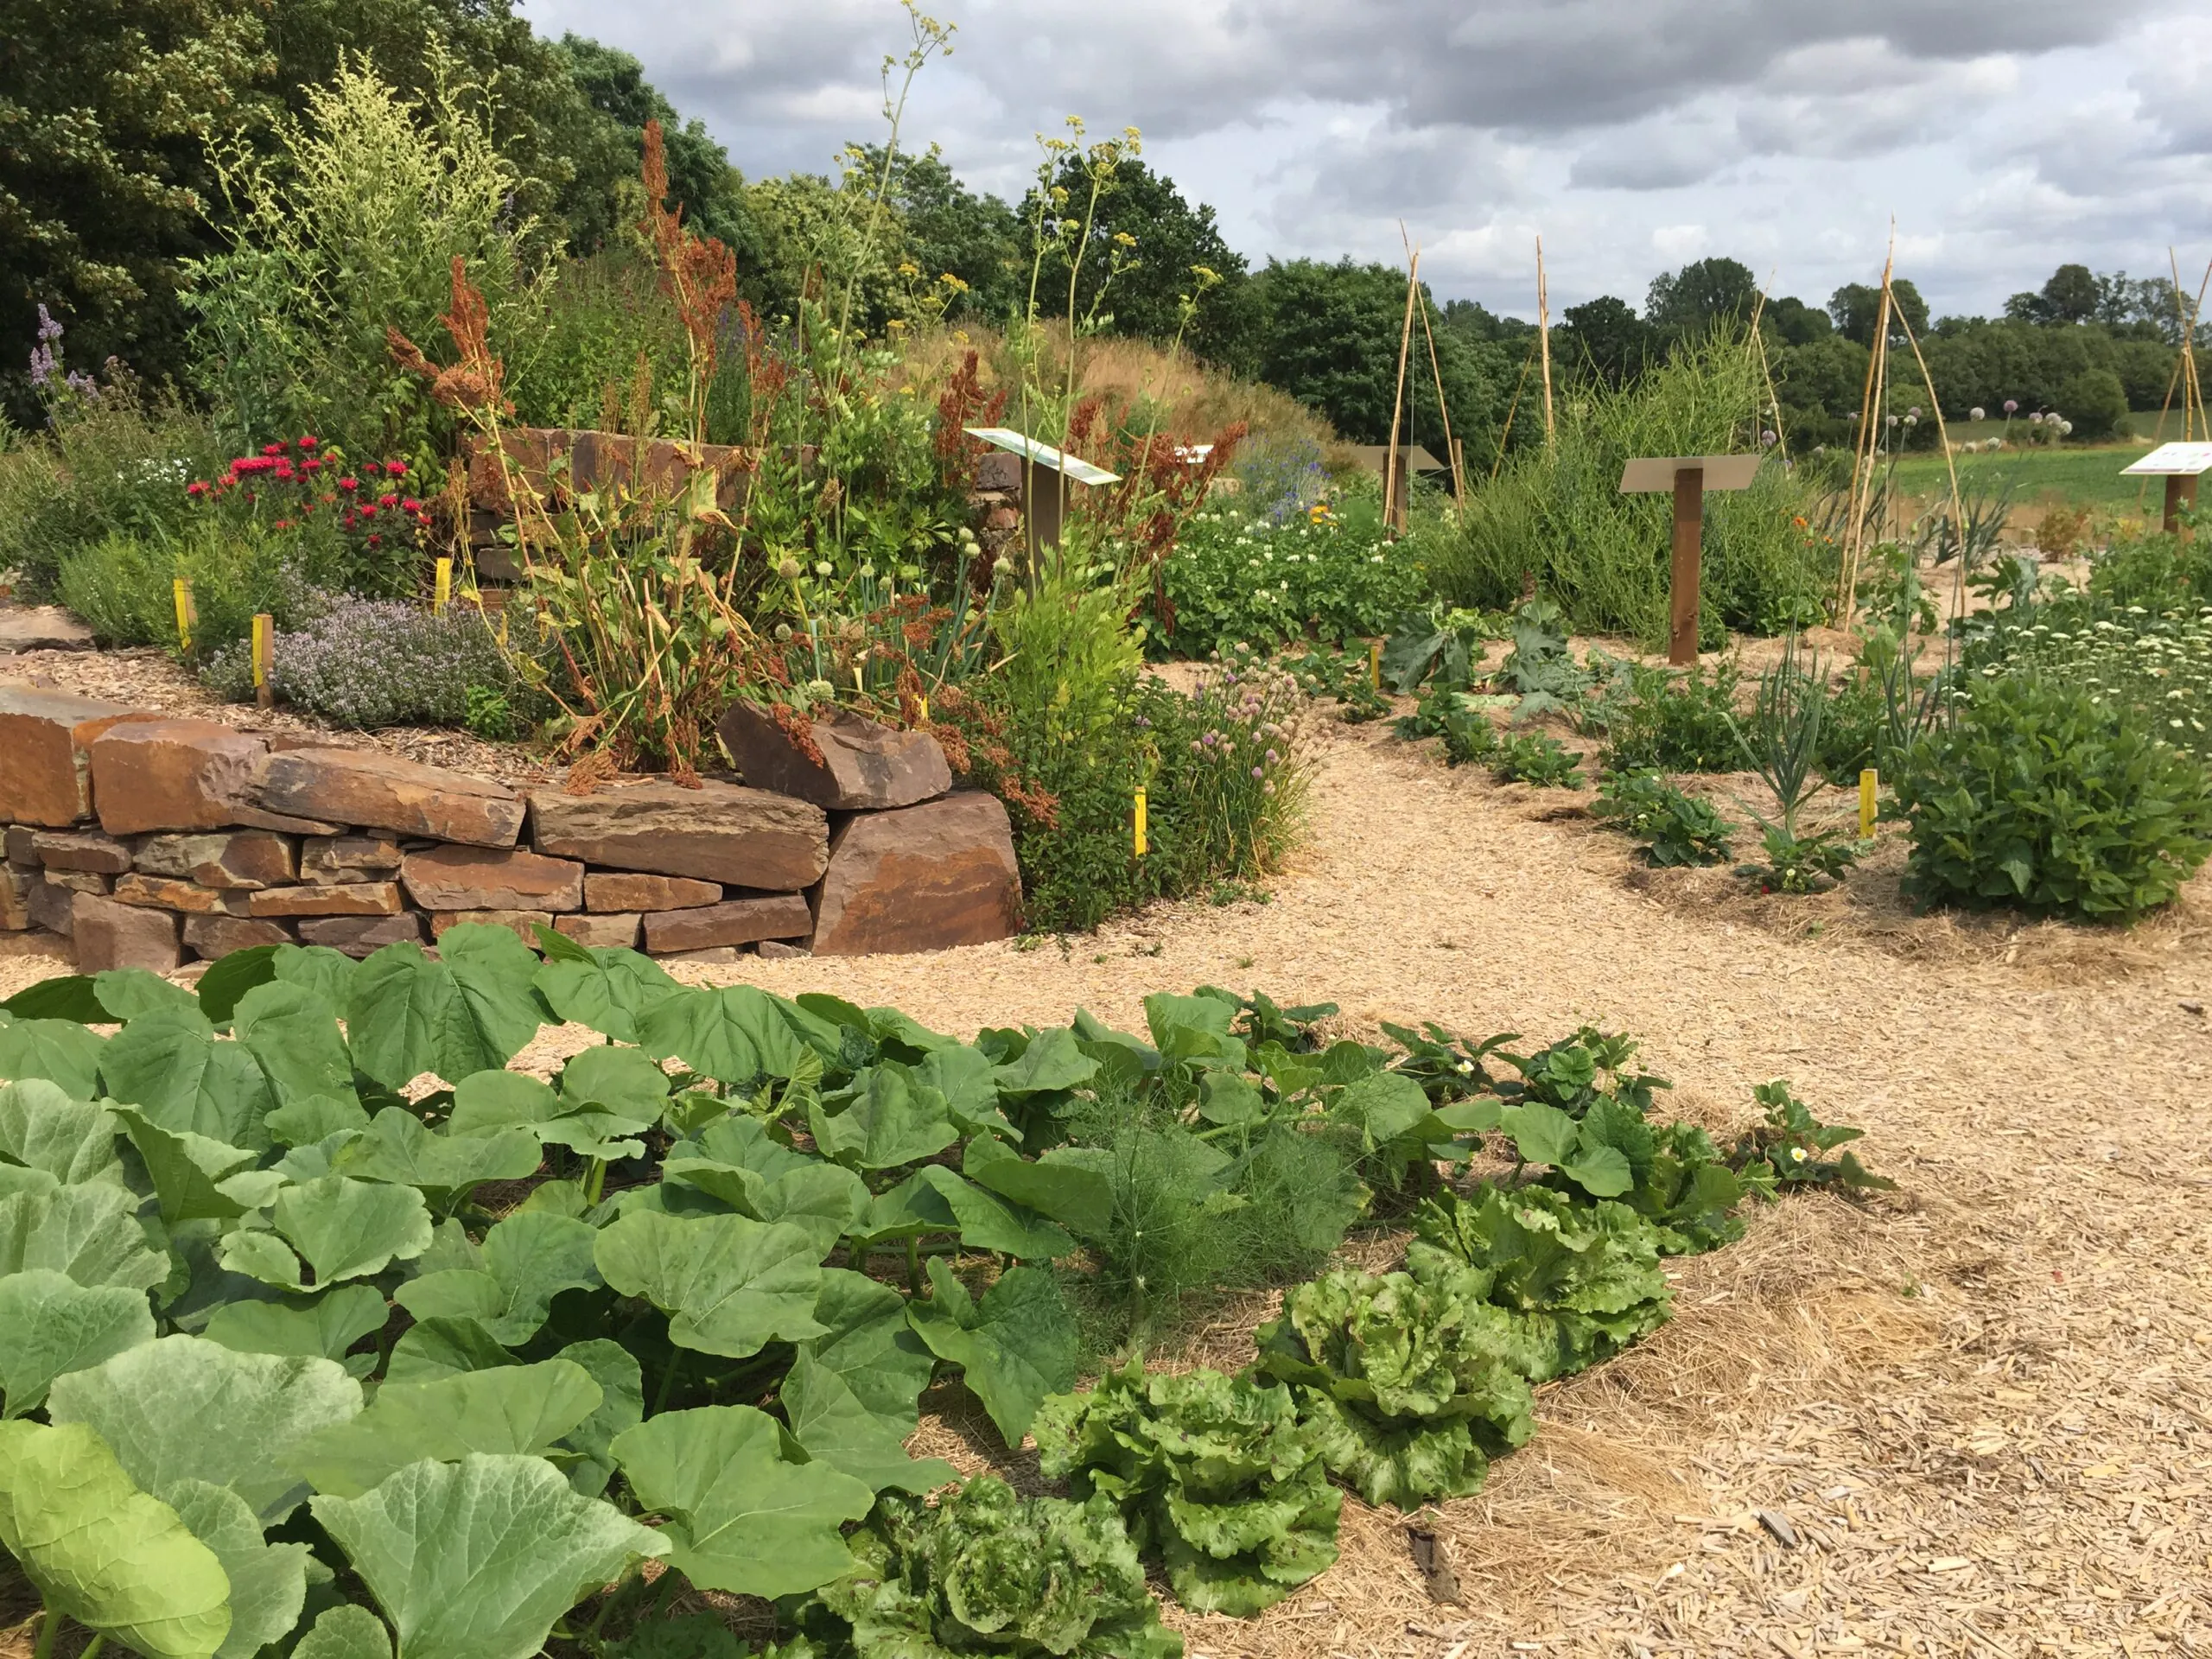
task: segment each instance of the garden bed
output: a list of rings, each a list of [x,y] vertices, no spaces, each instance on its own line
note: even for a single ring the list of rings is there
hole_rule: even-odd
[[[1337,1000],[1345,1031],[1372,1037],[1382,1021],[1433,1016],[1468,1031],[1558,1032],[1591,1020],[1644,1037],[1647,1064],[1675,1081],[1672,1108],[1718,1129],[1741,1122],[1751,1084],[1782,1074],[1824,1115],[1865,1126],[1870,1160],[1903,1183],[1904,1196],[1862,1208],[1818,1197],[1756,1213],[1743,1243],[1673,1265],[1675,1319],[1622,1357],[1538,1392],[1536,1440],[1496,1465],[1485,1491],[1427,1511],[1459,1579],[1463,1605],[1431,1602],[1398,1514],[1347,1503],[1338,1566],[1255,1623],[1167,1613],[1197,1654],[1274,1659],[1323,1654],[1476,1654],[1515,1640],[1548,1652],[1860,1651],[2091,1651],[2174,1646],[2212,1614],[2196,1585],[2206,1531],[2205,1305],[2212,1283],[2197,1098],[2212,1068],[2199,961],[2160,951],[2131,974],[2039,972],[1996,949],[1904,958],[1845,932],[1783,938],[1724,910],[1658,904],[1623,880],[1629,865],[1576,822],[1531,820],[1530,796],[1367,731],[1328,728],[1312,804],[1312,841],[1264,903],[1162,906],[1085,938],[980,946],[935,959],[763,963],[683,973],[899,1007],[940,1031],[1064,1020],[1077,1005],[1129,1025],[1145,992],[1203,982],[1262,986],[1285,1001]],[[1033,1458],[1005,1456],[963,1392],[930,1395],[917,1450],[1039,1488]],[[1169,1365],[1236,1363],[1271,1298],[1230,1299],[1150,1357]],[[550,1030],[517,1063],[543,1072],[588,1038],[576,1027]],[[0,967],[8,992],[60,963]]]

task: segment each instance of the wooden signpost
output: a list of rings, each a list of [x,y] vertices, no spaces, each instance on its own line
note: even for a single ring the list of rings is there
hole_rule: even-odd
[[[1090,486],[1121,482],[1119,476],[1011,429],[965,428],[967,435],[1022,459],[1022,510],[1027,550],[1033,562],[1041,549],[1058,545],[1065,515],[1068,483],[1074,482]]]
[[[1622,493],[1673,493],[1674,503],[1669,642],[1670,664],[1681,667],[1696,662],[1701,575],[1702,496],[1707,491],[1739,491],[1749,486],[1763,457],[1749,454],[1632,459],[1626,463],[1620,486]]]
[[[2198,476],[2212,468],[2212,442],[2181,442],[2163,444],[2139,461],[2123,469],[2123,475],[2163,475],[2165,480],[2163,527],[2167,533],[2183,534],[2178,515],[2184,505],[2195,507]]]

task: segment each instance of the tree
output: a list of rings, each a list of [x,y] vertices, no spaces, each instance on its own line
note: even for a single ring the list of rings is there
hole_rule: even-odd
[[[1189,204],[1170,180],[1130,156],[1119,162],[1098,200],[1077,279],[1076,309],[1081,318],[1097,303],[1101,317],[1111,315],[1114,333],[1162,340],[1173,337],[1179,327],[1181,299],[1198,287],[1192,267],[1205,267],[1222,280],[1204,299],[1184,343],[1202,358],[1232,367],[1247,367],[1255,359],[1250,331],[1257,313],[1243,290],[1249,280],[1246,262],[1221,237],[1211,207]],[[1052,182],[1068,192],[1068,212],[1080,214],[1090,198],[1091,185],[1080,156],[1066,157]],[[1034,222],[1041,204],[1034,188],[1020,208],[1025,226]],[[1121,266],[1100,300],[1121,238]],[[1052,293],[1055,261],[1048,251],[1045,282]],[[1058,282],[1065,284],[1067,267],[1058,264]],[[1026,299],[1027,261],[1025,257],[1023,291]],[[1042,307],[1049,316],[1061,308]]]
[[[1676,335],[1703,332],[1717,321],[1747,318],[1756,301],[1759,288],[1751,270],[1738,260],[1712,257],[1656,277],[1649,287],[1645,310],[1646,319],[1652,327]]]
[[[1835,331],[1828,313],[1795,296],[1784,296],[1769,302],[1762,315],[1764,322],[1770,324],[1784,346],[1798,346],[1830,336]]]
[[[38,0],[0,0],[0,339],[7,346],[0,396],[19,420],[36,417],[25,365],[41,302],[68,328],[67,353],[79,369],[92,370],[113,354],[150,378],[175,377],[183,367],[185,320],[176,299],[179,260],[213,251],[207,213],[218,200],[207,143],[268,115],[258,86],[272,68],[260,7],[254,0],[140,0],[130,5],[61,6]]]
[[[1610,295],[1568,308],[1554,354],[1569,365],[1583,365],[1607,385],[1621,386],[1641,373],[1655,349],[1654,330],[1625,302]]]
[[[2085,264],[2068,263],[2058,267],[2039,293],[2046,319],[2054,322],[2071,324],[2085,322],[2095,316],[2101,297],[2097,280]]]
[[[624,215],[618,205],[639,172],[645,126],[652,120],[661,122],[671,197],[683,209],[686,222],[700,233],[716,238],[739,253],[741,264],[757,252],[758,232],[745,210],[741,178],[726,152],[696,117],[686,122],[666,99],[645,79],[642,64],[632,55],[569,32],[555,48],[576,92],[600,121],[578,124],[571,161],[577,170],[568,195],[567,219],[571,247],[583,252],[604,244]]]
[[[1834,333],[1798,344],[1783,346],[1771,359],[1777,396],[1783,410],[1783,430],[1795,452],[1816,444],[1847,443],[1863,395],[1868,354],[1867,347]]]
[[[2108,368],[2086,368],[2069,377],[2058,389],[2058,413],[2073,426],[2069,437],[2083,442],[2126,435],[2127,428],[2128,400],[2120,378]]]
[[[1834,290],[1827,307],[1838,334],[1872,348],[1881,304],[1881,289],[1877,286],[1852,283]],[[1927,336],[1929,315],[1926,303],[1909,278],[1893,278],[1891,284],[1893,308],[1916,337]],[[1904,334],[1892,325],[1891,341],[1901,342]]]
[[[1312,260],[1272,261],[1253,279],[1260,302],[1261,378],[1324,414],[1346,440],[1379,444],[1389,441],[1408,282],[1402,270],[1380,264],[1357,264],[1348,258],[1332,265]],[[1521,353],[1510,346],[1468,339],[1465,334],[1439,326],[1441,319],[1424,287],[1421,298],[1427,310],[1454,434],[1478,454],[1502,418]],[[1407,404],[1400,440],[1425,445],[1440,460],[1448,460],[1420,320],[1416,317],[1407,378]]]
[[[1023,224],[1013,208],[997,196],[976,194],[954,175],[934,144],[926,152],[899,155],[893,166],[888,198],[903,226],[905,255],[926,285],[950,274],[963,286],[947,309],[948,316],[973,316],[1001,325],[1026,298],[1027,270]],[[882,175],[883,147],[866,147],[864,173],[870,183]]]
[[[1471,340],[1498,342],[1525,341],[1537,332],[1537,325],[1519,317],[1497,315],[1478,302],[1457,297],[1445,302],[1441,313],[1446,327]]]

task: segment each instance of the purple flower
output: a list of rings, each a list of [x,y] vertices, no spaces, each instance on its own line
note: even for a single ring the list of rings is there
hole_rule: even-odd
[[[2007,398],[2004,403],[2002,406],[2005,414],[2009,416],[2016,413],[2018,408],[2017,400]]]
[[[1263,776],[1262,768],[1255,766],[1251,769],[1250,775],[1255,780],[1262,779]]]
[[[45,304],[40,303],[37,308],[39,321],[37,337],[41,342],[48,342],[60,338],[64,332],[63,326],[52,318]]]

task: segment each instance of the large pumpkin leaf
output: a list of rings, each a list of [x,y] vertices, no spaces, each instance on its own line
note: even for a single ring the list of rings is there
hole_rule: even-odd
[[[295,1149],[315,1147],[336,1135],[365,1133],[372,1120],[354,1096],[311,1096],[277,1108],[268,1114],[264,1124],[274,1143]]]
[[[1060,1027],[1041,1032],[1029,1040],[1020,1055],[1011,1063],[997,1067],[993,1076],[1000,1094],[1016,1098],[1054,1093],[1080,1086],[1096,1077],[1099,1062],[1081,1051],[1075,1030]]]
[[[556,1359],[530,1365],[505,1366],[420,1382],[385,1383],[368,1408],[350,1421],[323,1429],[297,1446],[293,1465],[319,1491],[346,1497],[359,1497],[397,1470],[424,1458],[453,1463],[473,1452],[542,1454],[586,1421],[601,1405],[603,1393],[587,1370],[569,1360]]]
[[[941,1165],[926,1165],[915,1173],[943,1196],[958,1224],[961,1241],[972,1249],[992,1251],[1025,1260],[1046,1261],[1072,1253],[1076,1244],[1069,1234],[1053,1223],[968,1180]]]
[[[207,1017],[219,1027],[229,1023],[238,1003],[246,992],[275,978],[273,961],[277,947],[264,944],[231,952],[212,964],[195,986],[196,999]]]
[[[54,1618],[66,1617],[116,1638],[152,1659],[206,1659],[220,1650],[231,1628],[230,1585],[218,1556],[190,1532],[174,1510],[137,1488],[98,1433],[81,1425],[44,1426],[25,1421],[0,1422],[0,1542],[22,1567]]]
[[[547,959],[532,977],[537,989],[560,1019],[582,1024],[623,1044],[640,1042],[639,1016],[662,999],[683,988],[656,962],[637,951],[611,947],[585,948],[549,931]]]
[[[600,1496],[616,1470],[611,1446],[614,1438],[644,1420],[642,1373],[637,1358],[615,1341],[600,1338],[569,1344],[554,1357],[580,1365],[601,1389],[601,1402],[588,1419],[563,1437],[563,1446],[579,1454],[568,1471],[571,1487],[586,1496]]]
[[[666,1105],[672,1078],[639,1048],[613,1045],[601,1045],[584,1050],[568,1059],[559,1077],[559,1092],[572,1111],[593,1109],[649,1127],[658,1121]]]
[[[432,960],[412,941],[385,946],[363,963],[353,981],[346,1017],[355,1063],[367,1076],[395,1090],[427,1071],[454,1081],[480,1071],[499,1070],[536,1034],[540,1020],[529,984],[537,960],[512,932],[462,924],[442,938],[440,960]],[[472,935],[502,934],[518,957]]]
[[[410,1259],[429,1248],[434,1230],[423,1194],[411,1187],[334,1174],[285,1188],[275,1197],[270,1217],[277,1231],[299,1249],[315,1272],[317,1285],[378,1274],[394,1259]]]
[[[278,1104],[289,1105],[315,1096],[354,1099],[353,1058],[338,1023],[338,1009],[317,991],[281,979],[248,991],[238,1001],[232,1018],[238,1040],[253,1056],[269,1079]]]
[[[642,1295],[670,1316],[670,1337],[678,1345],[730,1357],[748,1357],[772,1339],[799,1340],[822,1332],[811,1311],[821,1285],[820,1259],[810,1234],[800,1227],[728,1215],[688,1218],[645,1210],[624,1216],[597,1234],[594,1259],[603,1279],[621,1295]]]
[[[558,1095],[540,1079],[510,1071],[486,1071],[465,1078],[457,1084],[446,1132],[453,1137],[480,1137],[516,1129],[525,1130],[542,1141],[568,1147],[582,1155],[607,1159],[643,1155],[643,1142],[620,1137],[639,1135],[653,1125],[660,1115],[659,1100],[639,1115],[618,1114],[594,1103]],[[604,1049],[589,1052],[630,1053],[649,1069],[655,1069],[638,1051]]]
[[[999,1092],[995,1077],[996,1068],[990,1058],[975,1047],[961,1045],[934,1050],[913,1070],[916,1080],[945,1097],[948,1114],[964,1135],[985,1132],[1019,1142],[1020,1133],[998,1110]]]
[[[16,1418],[41,1403],[52,1382],[61,1375],[98,1365],[124,1349],[154,1339],[154,1324],[145,1292],[121,1287],[86,1287],[50,1268],[0,1275],[0,1395],[4,1395],[4,1415]]]
[[[264,1647],[289,1633],[297,1624],[304,1605],[310,1551],[305,1543],[265,1543],[261,1525],[244,1500],[229,1489],[195,1479],[183,1479],[164,1489],[161,1494],[194,1536],[215,1554],[230,1584],[231,1627],[215,1659],[250,1659]]]
[[[387,1382],[434,1381],[437,1378],[517,1363],[518,1360],[474,1319],[439,1317],[420,1320],[395,1342],[385,1376]]]
[[[203,1019],[194,992],[142,968],[103,970],[93,976],[94,994],[110,1021],[128,1023],[157,1011],[184,1012]]]
[[[220,1182],[253,1165],[257,1154],[249,1150],[190,1132],[171,1132],[149,1121],[141,1108],[118,1106],[114,1112],[142,1159],[154,1185],[162,1222],[172,1227],[182,1222],[202,1219],[222,1220],[239,1217],[249,1206],[219,1189]]]
[[[808,1591],[853,1570],[840,1527],[865,1516],[874,1502],[874,1489],[823,1464],[788,1462],[783,1454],[783,1427],[764,1413],[745,1406],[725,1406],[662,1414],[616,1438],[613,1452],[640,1504],[663,1514],[671,1562],[695,1586],[772,1598]]]
[[[291,1659],[393,1659],[390,1634],[381,1621],[367,1609],[347,1603],[325,1609],[292,1650]]]
[[[887,1285],[848,1269],[824,1269],[814,1314],[825,1331],[800,1345],[824,1367],[842,1377],[873,1414],[904,1417],[910,1428],[916,1417],[916,1401],[934,1370],[937,1359],[912,1328],[906,1317],[906,1299]]]
[[[274,1143],[264,1121],[276,1102],[263,1069],[249,1049],[236,1041],[218,1041],[195,1003],[157,1010],[136,1018],[109,1043],[101,1058],[101,1077],[108,1094],[120,1103],[142,1108],[149,1120],[167,1130],[192,1133],[260,1153]]]
[[[518,1212],[493,1225],[486,1234],[476,1264],[426,1273],[398,1288],[395,1299],[417,1318],[448,1317],[476,1319],[499,1343],[512,1345],[525,1342],[543,1325],[555,1297],[563,1289],[594,1287],[601,1281],[593,1262],[597,1230],[582,1221],[543,1211]]]
[[[348,1283],[312,1299],[292,1298],[279,1301],[237,1301],[217,1308],[202,1332],[206,1339],[238,1351],[323,1357],[337,1361],[356,1376],[365,1375],[378,1363],[375,1353],[351,1357],[346,1352],[359,1339],[380,1329],[389,1318],[385,1300],[372,1287]]]
[[[935,1090],[916,1082],[908,1067],[894,1063],[883,1063],[869,1068],[855,1079],[842,1109],[832,1116],[824,1102],[810,1103],[809,1121],[815,1141],[824,1154],[849,1167],[865,1170],[893,1168],[930,1157],[958,1140],[958,1132],[949,1116],[944,1097]]]
[[[942,1459],[912,1458],[903,1442],[913,1433],[917,1420],[911,1408],[904,1414],[879,1414],[862,1401],[846,1378],[803,1349],[780,1386],[779,1397],[793,1435],[811,1458],[865,1484],[872,1492],[893,1488],[918,1494],[959,1478],[957,1471]]]
[[[48,1414],[54,1422],[84,1422],[98,1433],[135,1481],[152,1491],[184,1478],[203,1479],[237,1491],[267,1524],[284,1518],[306,1493],[289,1465],[297,1443],[321,1428],[347,1421],[362,1409],[361,1386],[336,1363],[321,1358],[238,1352],[196,1337],[170,1336],[124,1351],[99,1367],[58,1378],[49,1394]]]
[[[317,1497],[311,1508],[387,1614],[397,1635],[397,1659],[531,1659],[543,1645],[554,1624],[584,1594],[623,1576],[639,1557],[665,1554],[670,1543],[602,1502],[577,1496],[543,1458],[478,1454],[453,1464],[428,1460],[408,1465],[358,1499]]]
[[[348,1007],[353,982],[360,963],[342,952],[330,947],[285,945],[277,946],[270,963],[274,978],[317,994],[334,1010]]]
[[[0,1027],[0,1081],[41,1078],[54,1082],[73,1098],[89,1100],[96,1097],[99,1066],[105,1039],[79,1024],[66,1020],[19,1018]]]
[[[984,1139],[971,1143],[963,1165],[967,1176],[982,1186],[1067,1227],[1081,1237],[1097,1237],[1106,1232],[1111,1223],[1114,1199],[1112,1179],[1102,1170],[1049,1152],[1036,1160],[1024,1160]]]
[[[149,1248],[144,1230],[134,1217],[137,1201],[119,1185],[103,1183],[16,1192],[0,1198],[0,1274],[48,1268],[86,1286],[122,1286],[143,1292],[162,1283],[170,1272],[168,1258]]]
[[[386,1107],[374,1115],[367,1131],[338,1154],[334,1167],[357,1179],[408,1185],[421,1189],[435,1209],[450,1213],[475,1185],[492,1180],[518,1179],[535,1173],[543,1160],[537,1136],[529,1130],[511,1128],[479,1135],[444,1135],[429,1130],[414,1114],[400,1107]]]
[[[115,1018],[99,1001],[96,981],[92,976],[59,976],[36,982],[0,1002],[0,1012],[14,1020],[54,1020],[86,1024],[105,1023]]]
[[[0,1161],[45,1171],[64,1185],[118,1178],[114,1138],[120,1128],[107,1111],[85,1099],[75,1098],[57,1084],[41,1077],[0,1085]]]
[[[918,1334],[938,1357],[956,1363],[1010,1446],[1018,1446],[1044,1397],[1073,1389],[1080,1344],[1073,1321],[1056,1284],[1044,1270],[1017,1267],[1005,1273],[977,1303],[940,1257],[927,1263],[933,1294],[928,1300],[909,1303],[908,1316]]]

